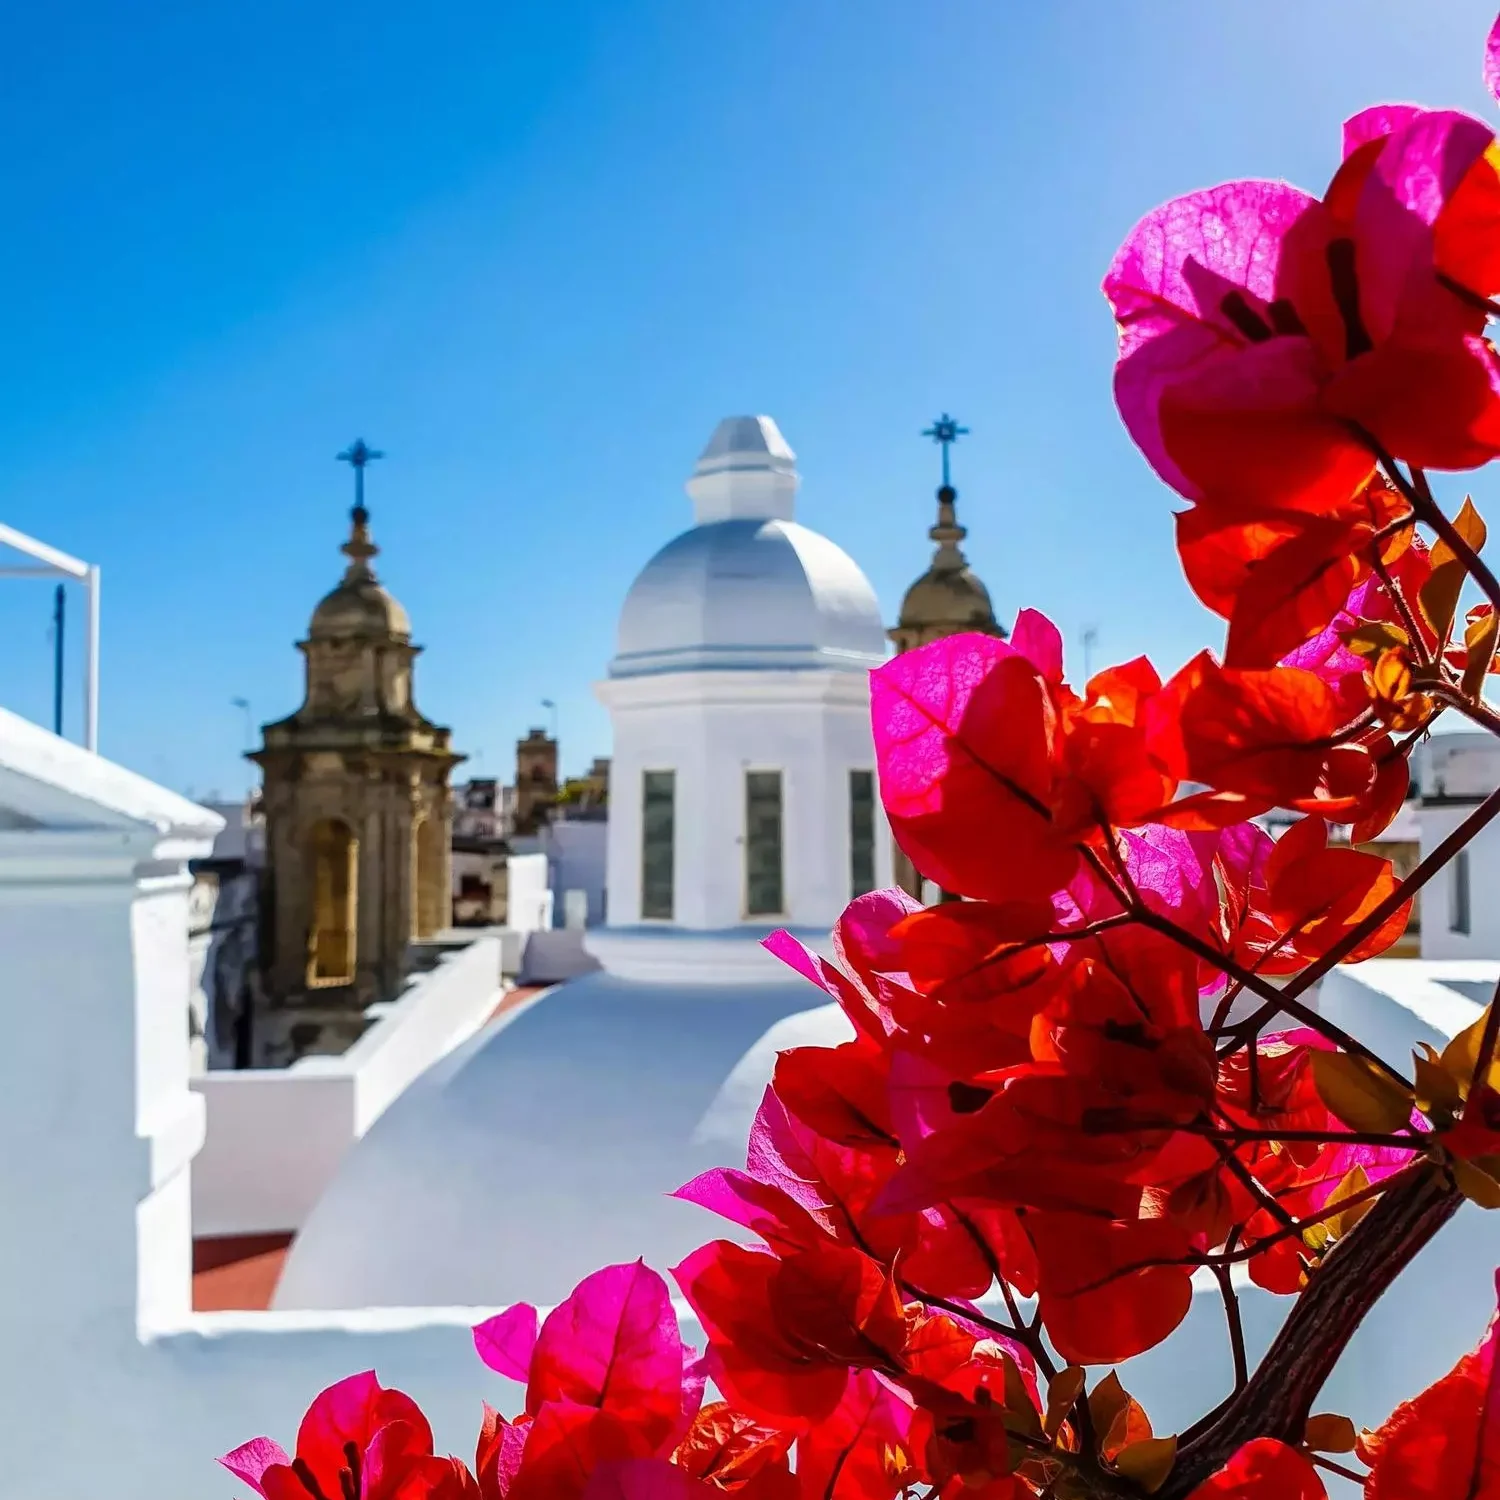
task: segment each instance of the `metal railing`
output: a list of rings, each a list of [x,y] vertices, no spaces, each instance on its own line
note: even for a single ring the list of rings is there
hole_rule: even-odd
[[[70,578],[84,583],[86,593],[84,708],[84,742],[86,749],[98,753],[100,567],[83,562],[0,523],[0,545],[11,548],[35,560],[32,565],[0,566],[0,578]]]

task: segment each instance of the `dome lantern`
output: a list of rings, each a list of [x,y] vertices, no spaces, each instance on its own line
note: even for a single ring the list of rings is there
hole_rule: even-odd
[[[874,792],[874,755],[869,716],[869,673],[889,655],[878,599],[858,564],[834,542],[792,519],[798,482],[793,453],[769,416],[740,416],[720,421],[686,484],[697,522],[658,550],[635,579],[621,608],[615,653],[596,691],[611,715],[614,738],[607,850],[608,926],[590,934],[589,949],[615,974],[657,975],[707,963],[723,971],[725,951],[745,952],[743,971],[753,979],[765,959],[758,940],[773,927],[828,929],[851,898],[879,885],[890,859]]]
[[[793,520],[795,496],[800,482],[795,466],[795,456],[772,418],[763,415],[724,418],[717,426],[699,458],[686,487],[695,507],[695,521],[700,525],[731,519]]]

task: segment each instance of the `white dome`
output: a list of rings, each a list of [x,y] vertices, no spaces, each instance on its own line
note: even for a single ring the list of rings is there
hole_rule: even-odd
[[[641,984],[598,973],[573,980],[498,1021],[412,1084],[352,1149],[294,1242],[275,1297],[277,1309],[377,1306],[494,1306],[518,1300],[555,1304],[597,1266],[641,1258],[663,1272],[701,1243],[739,1232],[698,1207],[667,1196],[680,1185],[713,1165],[742,1166],[749,1127],[780,1050],[799,1045],[833,1046],[853,1036],[837,1006],[808,1008],[819,992],[790,973],[757,986]]]
[[[886,659],[886,636],[876,595],[858,565],[832,541],[792,520],[797,482],[793,453],[770,417],[729,417],[718,425],[687,484],[699,523],[664,546],[636,578],[622,609],[611,678],[708,669],[832,668],[864,672]]]

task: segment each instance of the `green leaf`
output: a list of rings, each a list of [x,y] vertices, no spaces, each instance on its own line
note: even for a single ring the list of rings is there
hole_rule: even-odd
[[[1383,1134],[1393,1133],[1408,1125],[1414,1099],[1384,1074],[1363,1060],[1346,1053],[1314,1051],[1311,1055],[1314,1080],[1319,1096],[1330,1111],[1353,1130]]]
[[[1170,1474],[1175,1461],[1177,1440],[1175,1436],[1143,1439],[1126,1447],[1115,1457],[1114,1466],[1120,1474],[1133,1480],[1148,1493],[1153,1493],[1161,1488]]]
[[[1480,1207],[1489,1210],[1500,1208],[1500,1182],[1477,1160],[1454,1160],[1449,1165],[1455,1183],[1466,1198]],[[1485,1158],[1487,1162],[1494,1163],[1495,1158]]]

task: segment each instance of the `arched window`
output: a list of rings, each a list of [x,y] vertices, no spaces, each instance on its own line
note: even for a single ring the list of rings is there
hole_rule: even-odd
[[[412,937],[417,938],[430,937],[450,924],[451,894],[444,881],[443,839],[444,825],[442,819],[429,816],[417,821],[413,833],[412,883]]]
[[[313,916],[309,942],[308,985],[329,986],[351,983],[355,977],[358,892],[358,841],[351,827],[337,819],[325,819],[315,824],[310,835],[310,862],[312,874]]]

